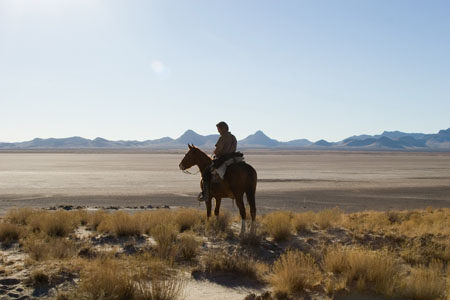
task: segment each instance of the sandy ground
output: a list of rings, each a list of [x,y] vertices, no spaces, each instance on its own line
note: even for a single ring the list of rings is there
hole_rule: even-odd
[[[253,165],[258,172],[257,205],[260,213],[276,209],[303,210],[316,210],[338,206],[347,212],[368,209],[384,210],[450,206],[450,153],[437,153],[373,152],[369,153],[351,152],[299,152],[280,153],[262,152],[245,155],[247,162]],[[46,207],[65,204],[85,206],[110,206],[131,207],[152,205],[189,206],[198,207],[195,197],[199,190],[200,175],[186,175],[177,168],[184,154],[126,153],[0,153],[0,213],[12,207]],[[233,209],[231,201],[223,200],[224,208]],[[195,166],[191,172],[197,171]]]

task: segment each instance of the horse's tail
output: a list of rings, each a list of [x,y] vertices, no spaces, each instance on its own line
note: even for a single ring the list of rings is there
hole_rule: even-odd
[[[245,190],[247,201],[250,207],[250,213],[253,221],[255,220],[256,216],[256,197],[255,199],[257,180],[257,175],[256,171],[252,166],[247,164],[248,173],[248,177],[246,191]]]
[[[251,192],[252,189],[254,194],[256,190],[257,180],[257,174],[256,170],[251,166],[252,165],[246,164],[248,177],[247,183],[248,181],[248,191],[246,192]]]

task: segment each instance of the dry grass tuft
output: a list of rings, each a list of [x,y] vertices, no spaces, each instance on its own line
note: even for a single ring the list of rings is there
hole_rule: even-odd
[[[315,213],[311,211],[307,211],[307,212],[295,214],[293,218],[292,223],[297,233],[299,233],[307,231],[313,228],[314,222],[315,224],[316,217]]]
[[[52,237],[65,237],[75,229],[77,222],[75,215],[69,212],[63,211],[58,211],[54,212],[36,212],[30,215],[28,219],[28,223],[31,227],[32,231],[37,232],[43,232]]]
[[[276,241],[280,241],[287,240],[291,235],[292,231],[292,227],[291,223],[292,215],[290,212],[279,211],[271,213],[264,216],[262,221],[265,231]]]
[[[182,281],[168,278],[157,278],[144,273],[134,272],[134,268],[127,268],[127,264],[111,259],[100,260],[89,265],[81,272],[80,283],[76,292],[76,298],[89,299],[148,300],[174,300],[178,299],[182,292],[184,285]]]
[[[344,219],[343,223],[344,227],[345,227],[354,232],[368,232],[372,231],[377,232],[385,230],[391,226],[391,223],[388,218],[387,214],[383,212],[365,211],[366,212],[355,213],[347,215]]]
[[[105,211],[101,210],[98,210],[91,214],[89,214],[88,225],[91,229],[96,230],[97,230],[98,226],[103,222],[108,215]]]
[[[253,248],[260,246],[262,241],[264,238],[264,236],[256,230],[253,232],[250,231],[242,236],[239,241],[241,246],[250,247],[255,247]]]
[[[133,236],[137,236],[142,234],[142,229],[139,218],[128,213],[119,211],[119,212],[105,216],[96,229],[100,232],[109,233],[113,234],[118,237]]]
[[[328,272],[332,272],[337,274],[341,274],[349,269],[348,252],[341,246],[333,246],[328,248],[323,258],[323,269]]]
[[[177,255],[181,260],[191,261],[196,258],[199,252],[199,250],[200,242],[191,234],[183,234],[178,238],[177,245],[178,251],[177,249],[178,255]]]
[[[139,293],[135,298],[137,300],[174,300],[179,298],[183,291],[184,287],[184,282],[180,280],[170,279],[163,280],[154,280],[149,283],[145,282],[137,282]]]
[[[426,235],[424,236],[408,240],[402,247],[399,252],[400,256],[406,261],[411,264],[428,264],[432,261],[437,259],[446,262],[450,262],[450,239],[439,240],[430,235]]]
[[[7,246],[19,240],[21,234],[21,230],[19,226],[15,224],[4,223],[0,223],[0,241],[3,245]]]
[[[145,280],[149,281],[149,280],[165,278],[169,276],[171,271],[168,267],[166,262],[148,252],[144,252],[127,260],[127,264],[133,268],[137,272],[134,276],[140,280]]]
[[[50,279],[48,275],[42,270],[36,270],[32,272],[30,278],[31,284],[35,287],[46,286],[50,283]]]
[[[316,214],[316,219],[315,221],[317,225],[318,225],[320,229],[326,229],[330,227],[338,225],[342,222],[343,214],[342,210],[340,208],[336,207],[331,209],[327,209],[320,211]]]
[[[375,251],[363,249],[348,249],[341,247],[333,247],[328,249],[326,254],[323,259],[323,266],[324,270],[340,275],[346,279],[347,285],[355,284],[359,290],[373,289],[375,292],[383,294],[387,296],[392,296],[398,283],[397,263],[394,255],[386,250],[381,250]]]
[[[231,214],[226,210],[222,210],[224,211],[216,217],[211,217],[206,224],[206,230],[213,233],[217,234],[224,233],[229,233],[230,231],[230,225],[232,218]]]
[[[174,215],[172,211],[168,210],[156,210],[154,211],[142,212],[135,215],[137,219],[139,219],[141,224],[141,228],[143,232],[150,235],[153,229],[154,228],[160,224],[174,224]]]
[[[214,273],[219,272],[230,273],[258,280],[262,280],[264,274],[267,270],[267,266],[252,259],[244,255],[237,252],[231,255],[222,250],[212,250],[206,254],[202,261],[203,267],[203,271],[207,273]]]
[[[117,262],[110,259],[106,259],[87,265],[80,275],[80,283],[77,292],[86,299],[133,299],[135,295],[135,287],[130,272]]]
[[[308,255],[296,250],[292,251],[290,250],[284,254],[274,263],[273,272],[270,281],[275,290],[275,291],[290,294],[295,294],[302,291],[306,288],[310,289],[321,283],[322,277],[319,269],[312,256]]]
[[[445,278],[442,276],[443,264],[435,259],[429,266],[422,265],[412,268],[410,275],[402,281],[400,295],[409,299],[420,300],[425,300],[444,299],[446,287]]]
[[[151,234],[157,243],[157,247],[156,248],[158,257],[165,259],[172,262],[175,260],[177,252],[177,238],[178,232],[174,224],[168,223],[162,223],[157,225],[151,229]]]
[[[202,213],[198,210],[194,209],[182,208],[183,209],[178,209],[175,213],[175,220],[174,220],[178,228],[179,232],[182,232],[194,228],[197,224],[201,223],[204,218]]]
[[[84,226],[88,224],[90,220],[90,215],[88,211],[84,209],[80,209],[72,212],[70,213],[73,214],[76,221],[74,222],[78,225],[80,225]]]
[[[37,212],[37,211],[30,208],[19,208],[15,209],[12,209],[7,212],[6,216],[6,220],[7,220],[11,223],[19,225],[27,225],[29,219],[31,215]]]
[[[41,261],[51,259],[64,259],[71,258],[77,254],[77,248],[76,244],[72,241],[64,238],[60,238],[44,237],[35,236],[27,238],[24,242],[24,247],[25,251],[29,254],[30,258],[36,261]]]
[[[424,210],[402,211],[378,212],[368,211],[346,215],[343,225],[352,231],[363,232],[392,232],[411,237],[427,234],[442,235],[450,235],[450,212],[450,208],[442,208],[434,210],[430,208]]]

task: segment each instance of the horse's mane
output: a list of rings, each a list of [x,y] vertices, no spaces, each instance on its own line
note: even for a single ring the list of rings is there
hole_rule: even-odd
[[[196,149],[199,154],[205,158],[206,158],[210,161],[212,160],[206,153],[199,148],[195,146],[194,147],[193,149]]]

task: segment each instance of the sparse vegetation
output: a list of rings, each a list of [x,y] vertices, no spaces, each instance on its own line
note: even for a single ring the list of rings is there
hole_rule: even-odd
[[[88,226],[90,226],[92,230],[97,230],[98,227],[103,221],[107,216],[107,214],[105,211],[101,210],[98,210],[93,213],[89,215],[88,220]]]
[[[169,223],[162,223],[157,225],[151,230],[151,234],[157,243],[157,253],[160,258],[165,259],[172,261],[176,258],[177,250],[177,244],[176,244],[178,232],[173,224]]]
[[[226,233],[230,232],[231,214],[226,210],[222,210],[221,214],[218,217],[212,216],[206,224],[206,228],[207,232],[210,232],[214,234],[219,234]]]
[[[199,211],[199,210],[183,208],[182,209],[178,209],[175,213],[175,222],[178,228],[179,232],[181,232],[192,229],[198,224],[201,223],[204,218],[204,214]]]
[[[341,223],[342,219],[342,210],[336,207],[337,208],[327,209],[318,212],[316,215],[315,221],[317,225],[318,225],[320,229],[326,229],[332,226],[335,226]]]
[[[5,219],[9,221],[10,223],[20,225],[27,225],[29,220],[30,216],[36,213],[36,210],[35,210],[28,208],[15,208],[17,209],[12,209],[7,212],[6,217]]]
[[[39,211],[29,216],[27,221],[30,226],[34,232],[43,232],[52,237],[64,237],[73,231],[77,224],[76,214],[64,211],[48,212]]]
[[[178,244],[178,256],[183,260],[190,261],[196,258],[198,254],[199,250],[200,243],[197,240],[194,235],[190,234],[184,234],[180,236],[179,237],[177,242]]]
[[[202,261],[203,267],[203,271],[209,273],[218,273],[216,272],[231,273],[237,275],[243,276],[254,279],[262,280],[264,272],[268,271],[265,265],[254,260],[241,253],[237,253],[229,254],[222,250],[213,250],[205,255]]]
[[[30,277],[31,284],[35,287],[47,286],[50,282],[50,278],[49,277],[45,272],[46,271],[42,270],[38,269],[40,270],[36,270],[31,273],[31,279]]]
[[[276,291],[291,294],[295,294],[300,292],[307,288],[311,289],[315,286],[320,284],[322,277],[320,270],[313,257],[296,250],[289,250],[278,259],[274,264],[273,273],[270,279],[270,282]]]
[[[421,265],[412,268],[410,275],[402,280],[401,286],[399,294],[409,299],[420,300],[425,300],[444,299],[446,287],[445,278],[442,276],[443,264],[435,259],[429,266]]]
[[[343,213],[338,209],[304,213],[276,212],[258,217],[260,234],[247,234],[240,239],[235,234],[240,226],[239,216],[233,219],[230,213],[226,212],[205,222],[204,212],[191,209],[147,211],[136,213],[76,210],[70,211],[50,211],[23,209],[14,209],[0,221],[0,240],[3,244],[17,241],[17,246],[1,250],[8,251],[19,249],[24,255],[23,264],[15,265],[15,259],[7,259],[3,252],[0,257],[0,273],[7,276],[24,269],[29,269],[29,284],[34,287],[47,286],[75,277],[77,282],[70,291],[57,292],[56,299],[177,299],[184,287],[177,277],[180,271],[197,270],[207,277],[225,273],[234,277],[252,279],[271,286],[275,294],[296,297],[311,290],[331,296],[340,291],[368,291],[393,298],[419,300],[446,299],[450,285],[450,242],[448,226],[450,209],[434,209],[407,211]],[[84,226],[90,231],[86,234]]]
[[[349,249],[342,247],[334,247],[329,248],[323,260],[323,266],[326,271],[332,272],[345,279],[346,285],[350,286],[354,285],[360,290],[372,289],[376,292],[388,296],[392,296],[398,282],[398,268],[394,254],[385,250],[375,251],[364,249]]]
[[[21,231],[20,227],[14,224],[4,223],[0,223],[0,242],[4,245],[9,245],[14,242],[18,241]]]
[[[179,298],[183,288],[183,282],[179,280],[168,278],[159,278],[153,277],[149,280],[148,275],[134,271],[119,261],[110,259],[100,260],[88,266],[81,274],[79,286],[75,293],[79,298],[88,299],[111,299],[144,300],[148,299],[153,300],[175,300]]]
[[[269,214],[264,217],[262,221],[264,226],[265,231],[276,241],[281,241],[285,240],[289,238],[292,232],[292,227],[291,222],[292,218],[292,214],[288,212],[279,211],[275,212]]]
[[[31,236],[24,241],[24,248],[31,258],[36,261],[41,261],[51,259],[65,259],[73,257],[77,252],[77,247],[73,241],[63,238],[59,238],[36,236]]]
[[[311,211],[307,211],[309,212],[299,213],[295,214],[292,221],[294,227],[297,233],[301,233],[306,231],[312,229],[315,222],[316,216],[316,214]]]
[[[108,215],[103,217],[102,221],[97,225],[97,231],[102,232],[109,233],[113,234],[118,237],[131,236],[137,236],[142,233],[142,229],[139,218],[133,216],[128,213],[119,211],[113,214]]]
[[[136,214],[135,218],[139,219],[142,227],[142,231],[147,234],[151,234],[152,230],[156,227],[161,224],[171,225],[176,226],[175,223],[174,212],[167,210],[157,210],[155,211],[144,212]]]

